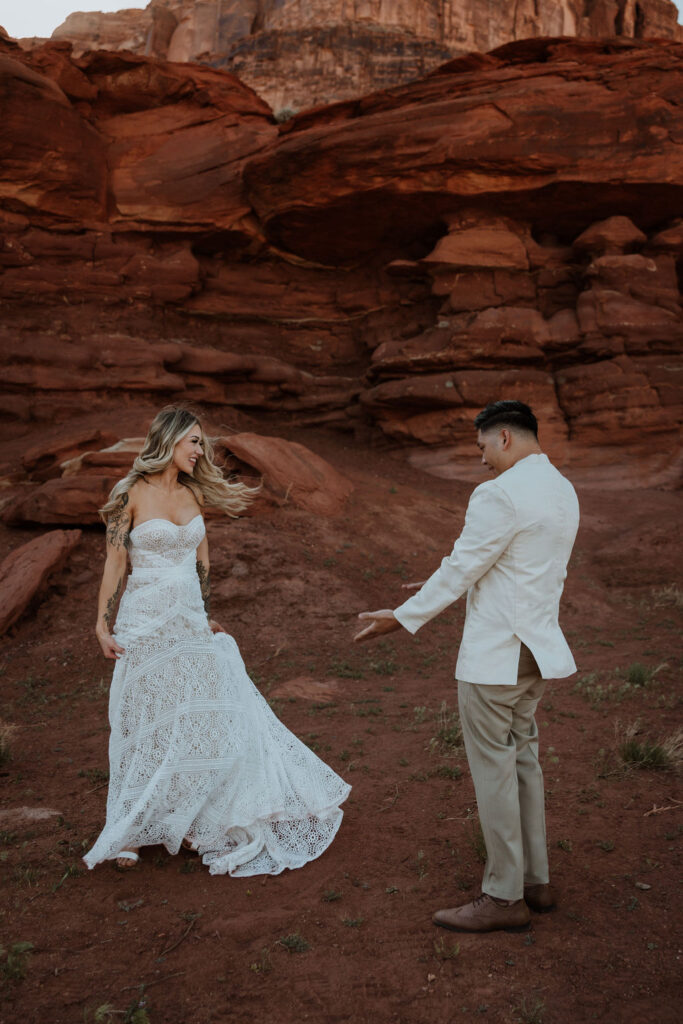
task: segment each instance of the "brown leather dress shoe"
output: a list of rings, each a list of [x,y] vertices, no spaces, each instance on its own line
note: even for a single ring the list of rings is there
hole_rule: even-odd
[[[524,887],[524,899],[530,909],[538,913],[546,913],[555,908],[556,904],[555,898],[552,890],[549,884],[533,884]]]
[[[437,911],[433,917],[433,924],[455,931],[476,932],[488,932],[496,930],[521,931],[528,929],[530,918],[529,909],[523,899],[507,903],[500,903],[483,893],[468,904],[459,907]]]

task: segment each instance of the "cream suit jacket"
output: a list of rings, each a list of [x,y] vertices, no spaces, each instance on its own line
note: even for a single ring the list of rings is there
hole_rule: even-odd
[[[418,592],[393,612],[396,618],[411,634],[467,592],[466,618],[455,674],[458,679],[477,684],[516,685],[521,642],[530,647],[543,677],[561,678],[576,672],[576,665],[558,622],[559,605],[568,563],[579,524],[579,505],[573,486],[542,454],[531,454],[494,479],[478,486],[473,492],[467,510],[464,528],[451,553]]]

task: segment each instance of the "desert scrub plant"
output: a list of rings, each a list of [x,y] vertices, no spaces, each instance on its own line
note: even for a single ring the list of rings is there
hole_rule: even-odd
[[[645,678],[641,673],[643,666],[631,665],[627,671],[627,677],[635,667],[634,677],[639,682],[634,682],[628,677],[623,683],[610,682],[603,685],[599,680],[598,673],[594,672],[580,678],[571,691],[581,695],[590,705],[594,709],[607,702],[619,704],[641,692],[648,687],[659,669],[653,670],[646,681],[639,681]],[[615,672],[620,673],[619,668]]]
[[[91,769],[80,769],[77,776],[81,778],[86,778],[92,783],[107,783],[109,780],[109,771],[101,768],[95,768]]]
[[[460,952],[460,946],[456,943],[447,945],[444,938],[440,938],[433,941],[434,954],[438,960],[444,961],[457,958]]]
[[[12,724],[0,719],[0,767],[2,767],[10,761],[12,756],[12,744],[18,728]]]
[[[639,739],[640,722],[638,721],[622,727],[620,722],[615,723],[616,748],[620,761],[626,769],[645,769],[658,770],[679,768],[683,760],[683,728],[658,741],[647,738]]]
[[[13,877],[13,881],[23,887],[32,888],[38,885],[40,878],[44,875],[44,871],[35,868],[31,866],[22,866],[20,865],[14,868]]]
[[[683,590],[674,583],[661,587],[652,589],[652,594],[655,606],[668,605],[672,605],[679,609],[683,609]]]
[[[441,765],[435,770],[430,772],[429,775],[451,780],[456,780],[462,777],[461,769],[456,766]]]
[[[451,754],[462,751],[463,745],[462,729],[458,711],[450,708],[446,700],[442,702],[436,715],[437,733],[429,742],[429,749],[431,753]]]
[[[375,661],[370,661],[369,666],[370,670],[377,675],[392,676],[396,673],[398,666],[396,661],[393,658],[389,657]]]
[[[602,840],[595,843],[601,849],[606,852],[611,852],[615,849],[615,845],[614,841],[610,840]]]
[[[470,827],[470,835],[469,837],[470,845],[477,859],[480,863],[485,864],[487,859],[487,851],[484,837],[480,822],[477,820],[472,820]]]
[[[146,1009],[146,1000],[143,995],[136,999],[124,1010],[116,1010],[112,1004],[107,1003],[103,1004],[94,1011],[92,1019],[93,1024],[152,1024]]]
[[[281,945],[291,953],[301,953],[310,949],[309,943],[298,933],[292,933],[278,940],[278,943]]]
[[[634,662],[629,665],[625,672],[626,680],[631,686],[641,688],[649,686],[661,670],[668,666],[665,662],[654,668],[649,667],[639,662]]]
[[[0,986],[4,986],[5,984],[22,980],[25,976],[29,958],[34,947],[32,943],[24,941],[14,942],[8,949],[0,948]]]
[[[277,124],[283,124],[297,115],[297,109],[287,106],[277,111],[273,116]]]
[[[519,1006],[513,1011],[515,1014],[514,1020],[516,1024],[543,1024],[545,1007],[544,1001],[536,997],[528,1001],[525,996]]]
[[[78,863],[73,863],[68,866],[66,870],[59,880],[51,887],[51,892],[54,893],[60,889],[67,879],[72,878],[79,877],[84,874],[84,870]]]
[[[357,667],[347,660],[337,659],[332,659],[326,673],[340,678],[361,679],[366,678],[363,669]]]
[[[262,947],[260,954],[259,959],[250,963],[250,970],[255,973],[264,974],[269,973],[272,968],[272,964],[269,947]]]

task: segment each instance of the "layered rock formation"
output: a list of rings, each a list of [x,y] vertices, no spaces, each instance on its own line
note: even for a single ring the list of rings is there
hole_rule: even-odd
[[[358,441],[403,446],[415,464],[444,475],[467,476],[471,464],[472,416],[486,401],[514,394],[538,407],[549,452],[582,480],[671,484],[677,477],[676,426],[681,410],[683,234],[683,46],[673,43],[532,40],[454,61],[423,81],[297,117],[278,129],[267,107],[239,80],[214,69],[101,52],[75,61],[65,43],[27,52],[5,42],[1,83],[6,130],[0,142],[1,268],[4,473],[12,488],[30,480],[62,491],[77,505],[88,485],[81,474],[62,484],[61,462],[142,430],[153,408],[170,400],[190,400],[234,432],[278,433],[267,423],[328,424],[354,433]],[[82,463],[107,486],[129,458],[120,452],[114,464],[94,454]]]
[[[124,10],[114,13],[73,13],[53,34],[53,38],[72,41],[77,55],[91,49],[125,50],[175,61],[198,61],[226,68],[248,83],[277,111],[296,110],[357,96],[416,78],[454,56],[471,51],[487,51],[513,40],[544,36],[613,37],[683,39],[683,29],[677,25],[677,10],[671,0],[517,0],[513,3],[491,3],[485,0],[248,0],[152,0],[144,10]]]

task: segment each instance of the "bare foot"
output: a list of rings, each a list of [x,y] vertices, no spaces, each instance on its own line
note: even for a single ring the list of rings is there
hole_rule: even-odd
[[[139,861],[139,848],[135,847],[130,847],[132,848],[120,852],[122,853],[116,858],[116,866],[119,870],[126,871],[135,867]]]
[[[186,837],[182,841],[181,845],[183,849],[195,853],[199,852],[197,846],[193,844],[191,840]]]

